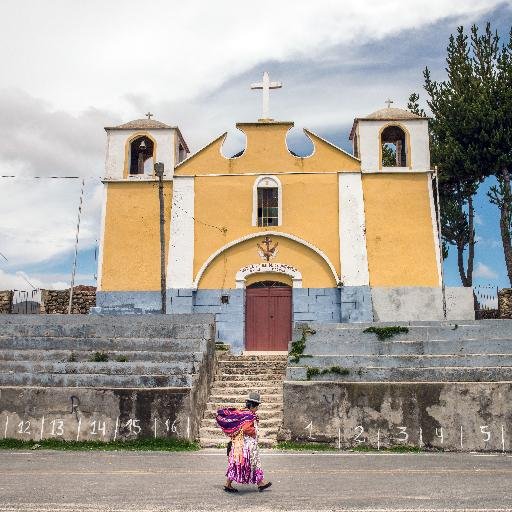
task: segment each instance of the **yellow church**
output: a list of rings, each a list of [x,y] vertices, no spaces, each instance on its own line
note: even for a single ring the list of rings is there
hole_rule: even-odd
[[[272,120],[268,112],[269,91],[280,86],[265,74],[262,82],[253,86],[263,91],[263,116],[257,121],[236,123],[247,139],[244,150],[228,159],[221,153],[226,132],[192,155],[179,128],[147,117],[106,129],[107,145],[96,314],[135,314],[158,313],[161,308],[160,283],[160,205],[154,163],[164,163],[165,226],[167,313],[214,313],[218,339],[231,344],[234,351],[287,351],[294,322],[345,323],[349,322],[406,321],[474,318],[472,289],[444,288],[429,149],[428,120],[403,109],[388,107],[355,119],[350,134],[354,154],[348,153],[308,129],[303,130],[315,146],[311,155],[301,158],[290,151],[285,140],[294,122]],[[393,161],[384,155],[385,148],[393,148]]]

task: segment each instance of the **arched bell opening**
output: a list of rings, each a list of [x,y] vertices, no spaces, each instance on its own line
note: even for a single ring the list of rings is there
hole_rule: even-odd
[[[400,126],[394,125],[390,125],[383,129],[380,135],[381,153],[381,167],[409,167],[408,157],[407,138],[405,131]]]
[[[137,138],[130,143],[130,164],[129,175],[153,175],[153,169],[154,143],[148,136],[142,136]]]

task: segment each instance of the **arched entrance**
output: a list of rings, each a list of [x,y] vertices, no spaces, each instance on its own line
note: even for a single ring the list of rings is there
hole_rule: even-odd
[[[280,281],[259,281],[247,286],[246,291],[245,338],[245,351],[287,351],[292,334],[292,287]]]

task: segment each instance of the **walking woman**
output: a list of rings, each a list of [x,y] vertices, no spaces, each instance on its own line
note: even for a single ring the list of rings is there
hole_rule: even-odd
[[[229,408],[218,410],[216,419],[218,424],[225,434],[232,438],[228,446],[228,466],[226,474],[227,480],[224,490],[231,493],[239,492],[232,486],[232,482],[244,484],[256,484],[260,492],[270,487],[272,482],[266,482],[261,467],[258,445],[257,431],[258,417],[256,413],[261,400],[258,393],[250,392],[246,402],[246,407],[240,410]]]

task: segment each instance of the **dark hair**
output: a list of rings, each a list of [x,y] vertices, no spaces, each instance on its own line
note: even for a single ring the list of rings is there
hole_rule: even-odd
[[[246,403],[246,408],[251,408],[258,407],[259,405],[259,403],[251,400],[247,400]]]

